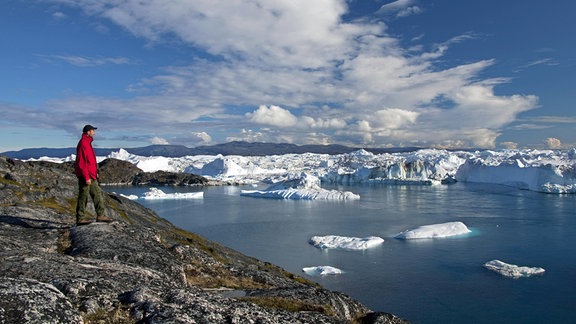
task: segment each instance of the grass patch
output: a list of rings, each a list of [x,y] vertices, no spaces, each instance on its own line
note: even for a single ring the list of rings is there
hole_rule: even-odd
[[[55,197],[51,197],[49,198],[44,200],[32,202],[31,203],[38,205],[45,208],[51,209],[61,214],[72,214],[75,212],[75,208],[73,204],[71,203],[70,199],[67,200],[65,205],[57,201]]]
[[[253,289],[261,289],[270,288],[269,285],[255,281],[252,278],[239,276],[226,268],[217,264],[206,266],[199,261],[197,261],[188,265],[185,270],[186,280],[189,285],[196,286],[203,288],[221,288],[223,287],[236,290]]]
[[[70,237],[70,231],[68,230],[62,230],[60,231],[61,235],[58,238],[56,244],[56,251],[59,253],[63,254],[67,254],[72,245],[72,243]]]
[[[334,317],[335,313],[333,309],[330,305],[322,305],[306,303],[299,300],[295,300],[277,297],[242,297],[238,299],[240,299],[266,308],[271,308],[280,309],[292,312],[317,312],[329,316]]]

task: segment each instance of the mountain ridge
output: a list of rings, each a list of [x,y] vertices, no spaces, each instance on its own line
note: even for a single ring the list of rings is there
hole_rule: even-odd
[[[349,153],[361,149],[368,151],[375,154],[388,153],[408,152],[420,149],[419,147],[372,148],[358,147],[350,147],[337,144],[319,145],[313,144],[299,145],[287,143],[274,143],[234,141],[220,144],[199,146],[192,148],[182,145],[151,145],[143,147],[129,148],[122,148],[132,154],[143,156],[154,156],[179,157],[197,155],[230,155],[253,156],[311,153],[324,154],[340,154]],[[39,158],[45,156],[57,158],[64,158],[76,153],[76,147],[62,148],[51,148],[44,147],[40,148],[29,148],[16,151],[8,151],[0,153],[0,155],[18,159],[24,159]],[[121,148],[104,148],[94,147],[95,151],[98,156],[105,156],[120,149]]]

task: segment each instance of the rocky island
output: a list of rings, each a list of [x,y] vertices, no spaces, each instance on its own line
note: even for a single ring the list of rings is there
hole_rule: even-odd
[[[110,192],[106,192],[107,215],[115,220],[112,224],[96,223],[75,227],[75,211],[77,184],[71,163],[25,162],[0,156],[0,323],[408,323],[402,319],[388,313],[373,311],[342,293],[327,290],[312,282],[272,264],[260,261],[176,227],[140,204]],[[209,185],[209,180],[195,175],[166,173],[147,174],[127,162],[109,159],[100,163],[101,180],[104,184]]]

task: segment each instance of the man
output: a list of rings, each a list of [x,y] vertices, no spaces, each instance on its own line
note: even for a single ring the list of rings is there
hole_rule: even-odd
[[[97,128],[91,125],[85,125],[83,129],[83,134],[77,146],[75,169],[75,173],[78,178],[79,189],[76,212],[76,217],[77,225],[86,225],[92,223],[93,219],[86,213],[86,208],[89,196],[91,197],[95,207],[97,217],[95,221],[108,223],[114,220],[104,215],[105,209],[103,195],[98,183],[98,167],[94,150],[92,146],[93,137]]]

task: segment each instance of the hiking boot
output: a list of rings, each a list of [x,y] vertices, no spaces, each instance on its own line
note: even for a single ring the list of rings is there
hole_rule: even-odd
[[[78,225],[78,226],[91,224],[94,221],[90,219],[77,219],[76,225]]]
[[[97,216],[97,217],[96,221],[98,222],[102,222],[109,223],[114,221],[114,220],[106,216],[102,215],[101,216]]]

